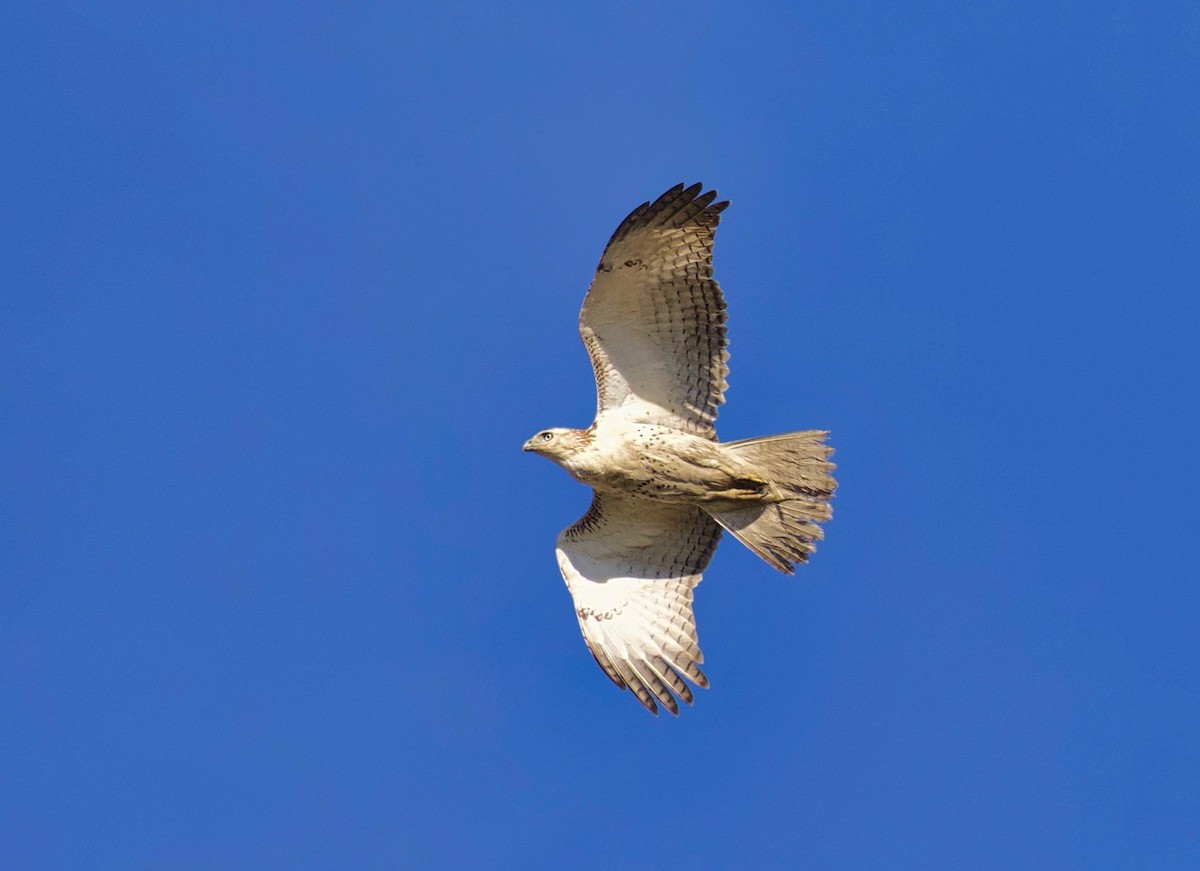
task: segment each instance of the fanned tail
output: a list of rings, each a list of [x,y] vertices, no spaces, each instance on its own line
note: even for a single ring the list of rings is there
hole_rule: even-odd
[[[721,446],[738,458],[749,463],[770,486],[770,496],[762,501],[719,501],[703,506],[716,521],[762,559],[781,572],[793,574],[795,563],[804,563],[815,550],[815,542],[824,537],[819,523],[832,517],[831,500],[837,485],[831,474],[835,466],[828,460],[834,450],[823,443],[829,432],[814,430],[762,437],[727,443]]]

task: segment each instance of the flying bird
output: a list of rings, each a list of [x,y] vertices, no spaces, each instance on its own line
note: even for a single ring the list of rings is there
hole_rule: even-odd
[[[594,371],[598,397],[595,421],[586,429],[552,428],[537,432],[523,447],[562,466],[574,479],[594,489],[590,509],[557,537],[557,561],[573,601],[585,643],[602,669],[619,688],[628,689],[655,715],[659,705],[678,715],[677,698],[692,704],[691,684],[707,688],[692,607],[694,594],[724,529],[775,569],[789,574],[814,551],[836,487],[825,431],[805,431],[720,443],[713,426],[727,386],[726,306],[712,269],[713,236],[728,201],[716,202],[717,192],[680,184],[634,210],[617,228],[606,247],[581,309],[579,330]]]

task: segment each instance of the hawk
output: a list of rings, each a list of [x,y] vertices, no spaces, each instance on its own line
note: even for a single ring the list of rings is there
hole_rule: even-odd
[[[726,530],[772,567],[789,574],[816,549],[835,488],[826,431],[805,431],[720,443],[713,425],[727,385],[726,305],[712,270],[713,235],[728,201],[716,202],[716,192],[680,184],[634,210],[617,228],[606,247],[581,309],[579,330],[594,371],[598,397],[595,421],[586,429],[553,428],[540,431],[526,442],[523,449],[549,458],[594,492],[589,510],[557,537],[557,561],[573,601],[584,640],[600,667],[619,688],[628,689],[654,715],[660,705],[678,715],[677,698],[692,704],[691,684],[707,688],[692,608],[693,592]]]

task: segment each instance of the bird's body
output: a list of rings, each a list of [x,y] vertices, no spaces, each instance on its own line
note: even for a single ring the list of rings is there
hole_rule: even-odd
[[[693,593],[724,529],[776,569],[789,573],[814,550],[836,486],[823,431],[805,431],[728,443],[717,442],[714,422],[726,388],[727,360],[724,299],[711,273],[712,241],[725,202],[714,204],[715,192],[680,185],[634,211],[616,230],[604,253],[580,315],[580,332],[597,377],[597,417],[588,429],[555,428],[538,432],[524,447],[554,461],[595,492],[588,514],[558,536],[558,561],[588,647],[610,678],[657,714],[658,703],[677,713],[676,696],[691,704],[689,681],[706,687],[691,606]]]
[[[678,504],[708,502],[736,491],[761,492],[763,484],[747,463],[727,454],[717,442],[665,426],[653,424],[622,424],[597,425],[593,430],[577,430],[579,448],[563,458],[560,464],[578,481],[598,491],[631,495],[654,501]]]

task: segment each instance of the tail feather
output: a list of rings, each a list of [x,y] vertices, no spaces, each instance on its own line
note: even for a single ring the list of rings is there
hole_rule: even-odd
[[[804,563],[815,550],[815,543],[824,537],[819,523],[833,517],[830,503],[837,485],[830,472],[836,467],[828,459],[834,451],[823,443],[828,434],[824,431],[804,431],[726,443],[721,446],[738,458],[747,462],[770,486],[770,496],[763,501],[718,501],[704,506],[715,520],[767,563],[784,573],[794,573],[794,563]]]

